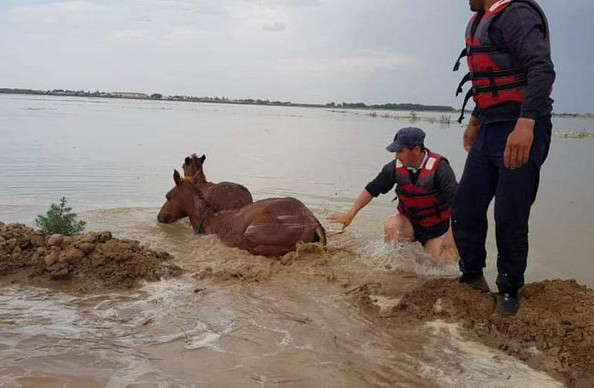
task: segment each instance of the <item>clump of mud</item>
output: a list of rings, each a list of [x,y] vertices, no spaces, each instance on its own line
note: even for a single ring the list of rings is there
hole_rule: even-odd
[[[257,282],[265,281],[284,274],[293,274],[297,271],[301,274],[309,274],[313,276],[330,278],[333,274],[328,268],[331,257],[327,254],[326,247],[318,243],[299,243],[295,250],[280,257],[269,257],[253,255],[237,248],[225,248],[225,256],[218,257],[216,263],[211,263],[206,260],[204,264],[197,254],[193,259],[193,263],[184,263],[184,267],[195,272],[194,278],[201,280],[207,278],[222,282],[233,281],[248,282]],[[215,236],[203,236],[205,241]]]
[[[482,293],[455,281],[439,279],[429,281],[424,285],[405,294],[400,303],[391,311],[390,318],[398,321],[416,319],[425,321],[439,319],[462,322],[463,327],[473,336],[487,345],[498,348],[538,369],[545,371],[574,387],[594,387],[594,291],[578,284],[573,280],[564,281],[558,280],[527,284],[521,292],[521,308],[514,317],[504,318],[495,313],[496,295]]]
[[[6,225],[0,222],[0,283],[23,283],[62,286],[74,291],[82,292],[97,291],[107,289],[128,289],[137,286],[141,280],[156,281],[162,278],[179,275],[182,271],[179,267],[165,262],[173,258],[168,253],[158,252],[142,247],[138,241],[114,239],[110,232],[90,233],[74,236],[50,235],[20,224]]]

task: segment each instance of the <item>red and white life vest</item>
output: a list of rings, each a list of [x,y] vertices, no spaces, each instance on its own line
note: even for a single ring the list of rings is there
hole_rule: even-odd
[[[440,200],[434,185],[435,173],[443,157],[427,150],[428,155],[422,167],[416,182],[412,182],[410,171],[398,161],[396,169],[396,193],[399,200],[398,211],[407,217],[414,226],[429,227],[439,224],[448,220],[451,216],[451,210],[450,205]]]

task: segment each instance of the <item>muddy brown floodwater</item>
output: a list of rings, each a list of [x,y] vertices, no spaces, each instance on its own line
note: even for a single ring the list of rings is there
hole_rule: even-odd
[[[380,241],[367,242],[349,231],[331,238],[327,249],[311,244],[277,259],[253,256],[241,250],[225,247],[213,236],[196,237],[185,222],[160,226],[148,218],[155,215],[147,210],[101,211],[84,214],[93,230],[112,229],[114,243],[121,240],[123,257],[153,257],[152,268],[165,279],[154,283],[157,277],[147,276],[148,283],[128,283],[128,292],[112,283],[99,287],[96,278],[74,272],[68,279],[32,276],[30,259],[25,266],[12,269],[28,276],[8,276],[14,282],[0,289],[0,353],[2,377],[8,386],[115,386],[141,384],[195,384],[199,386],[392,386],[415,387],[450,386],[588,386],[592,371],[592,326],[593,292],[569,280],[532,284],[525,287],[522,310],[515,318],[504,320],[493,314],[494,299],[447,280],[456,275],[455,266],[437,267],[417,245],[390,246]],[[38,241],[40,234],[17,224],[2,226],[4,244],[15,238],[15,230]],[[81,243],[82,236],[63,239],[64,250]],[[133,267],[122,266],[120,270],[138,276]],[[16,245],[27,246],[27,240],[21,238]],[[91,234],[100,243],[100,232]],[[326,213],[320,209],[316,215],[323,218]]]

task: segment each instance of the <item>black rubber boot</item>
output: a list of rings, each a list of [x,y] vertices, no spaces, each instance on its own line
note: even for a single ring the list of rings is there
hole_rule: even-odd
[[[461,277],[458,279],[459,283],[466,284],[473,288],[482,292],[489,293],[490,289],[483,275],[484,274],[471,274],[463,273]]]
[[[497,304],[497,309],[498,313],[502,316],[507,317],[515,315],[519,308],[520,307],[519,296],[508,293],[502,293],[504,294],[499,294]]]

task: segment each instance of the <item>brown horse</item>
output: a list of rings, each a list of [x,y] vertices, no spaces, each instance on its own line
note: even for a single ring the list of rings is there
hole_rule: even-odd
[[[268,256],[281,256],[295,249],[298,243],[306,243],[319,242],[326,245],[326,236],[324,228],[309,209],[301,202],[294,198],[276,198],[261,200],[238,209],[230,210],[216,210],[208,201],[201,190],[197,189],[194,183],[194,177],[182,179],[176,169],[173,176],[176,186],[167,193],[168,202],[174,203],[187,214],[196,233],[216,234],[226,245],[246,250],[253,254]]]
[[[190,157],[186,157],[183,164],[184,174],[186,178],[191,179],[196,188],[202,192],[203,196],[207,199],[214,209],[219,210],[238,209],[248,204],[253,203],[252,195],[246,187],[237,183],[227,182],[213,183],[207,181],[203,169],[203,164],[206,158],[205,154],[199,158],[194,153]],[[168,197],[166,202],[162,207],[157,217],[158,221],[164,223],[172,223],[180,219],[188,216],[178,203],[170,201]]]
[[[190,156],[185,158],[184,162],[182,166],[184,173],[184,177],[187,178],[193,177],[197,180],[197,184],[206,184],[208,183],[203,169],[203,165],[206,157],[204,153],[200,158],[194,153]]]

